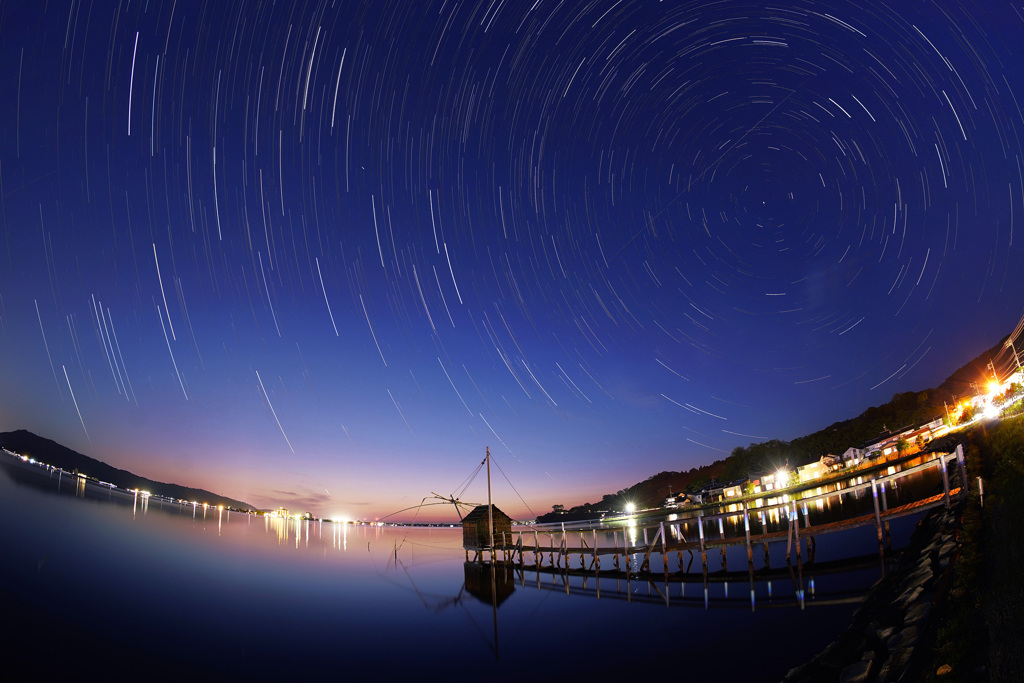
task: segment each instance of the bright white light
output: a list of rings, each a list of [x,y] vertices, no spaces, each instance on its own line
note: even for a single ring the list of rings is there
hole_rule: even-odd
[[[630,502],[628,502],[625,507],[627,514],[633,514],[635,511],[636,507],[634,503]]]
[[[785,486],[789,476],[789,472],[784,468],[780,468],[776,473],[776,479],[777,487],[781,487]]]

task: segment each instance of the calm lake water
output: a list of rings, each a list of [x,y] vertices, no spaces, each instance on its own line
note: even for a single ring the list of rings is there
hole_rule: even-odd
[[[879,560],[842,573],[808,573],[755,582],[753,610],[748,579],[709,583],[706,595],[696,559],[696,582],[674,583],[558,575],[500,569],[495,579],[500,605],[491,600],[489,569],[464,563],[460,529],[380,527],[289,521],[149,501],[146,506],[70,479],[8,466],[0,467],[0,571],[7,623],[19,625],[17,637],[1,640],[6,662],[24,661],[41,674],[81,675],[100,673],[109,678],[167,679],[188,676],[269,680],[339,679],[359,675],[426,680],[579,680],[582,675],[693,676],[725,680],[776,680],[829,644],[850,622],[855,602],[883,573]],[[873,527],[819,537],[816,561],[869,554],[878,549]],[[904,545],[917,518],[892,523],[893,546]],[[730,549],[729,569],[746,568],[745,549]],[[772,547],[772,567],[785,569],[784,543]],[[712,571],[720,568],[717,551],[709,554]],[[755,548],[755,568],[763,565],[763,552]],[[805,592],[804,608],[796,601],[797,588]]]

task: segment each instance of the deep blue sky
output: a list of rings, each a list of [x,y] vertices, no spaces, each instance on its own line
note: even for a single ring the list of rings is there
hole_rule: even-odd
[[[1024,165],[1022,161],[1024,16],[1011,3],[737,2],[285,2],[7,2],[0,9],[0,225],[0,429],[26,428],[140,474],[211,489],[261,505],[370,519],[456,489],[489,448],[533,513],[594,499],[666,469],[683,470],[724,457],[736,445],[809,433],[903,392],[932,386],[1012,330],[1024,306]],[[496,469],[496,501],[515,515],[530,513]],[[477,502],[486,496],[479,478],[466,497]]]

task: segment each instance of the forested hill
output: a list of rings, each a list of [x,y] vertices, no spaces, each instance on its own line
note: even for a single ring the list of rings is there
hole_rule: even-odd
[[[819,459],[822,455],[842,453],[851,446],[858,446],[876,439],[887,429],[894,431],[904,427],[920,424],[945,415],[944,402],[951,404],[973,391],[971,385],[992,376],[987,364],[993,359],[1006,361],[1007,355],[1003,348],[1004,340],[955,371],[938,387],[916,392],[896,393],[888,403],[869,408],[855,418],[835,423],[816,432],[788,441],[776,439],[735,448],[727,458],[684,472],[661,472],[626,489],[605,495],[600,501],[568,508],[565,515],[546,514],[537,518],[544,522],[588,518],[599,512],[623,510],[625,501],[633,501],[640,509],[660,506],[669,494],[697,490],[713,479],[723,482],[743,478],[752,473],[770,471],[787,464],[791,468]]]
[[[24,430],[0,433],[0,446],[19,454],[31,457],[41,462],[69,471],[77,471],[83,474],[128,490],[139,489],[181,500],[204,502],[236,509],[255,510],[254,506],[201,489],[191,488],[171,483],[158,482],[112,466],[68,448],[58,443]]]

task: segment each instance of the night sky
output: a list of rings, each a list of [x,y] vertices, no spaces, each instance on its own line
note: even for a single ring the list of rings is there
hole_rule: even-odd
[[[146,477],[206,488],[265,507],[371,519],[457,489],[491,447],[496,504],[517,516],[596,499],[664,470],[684,470],[723,458],[737,445],[810,433],[905,391],[928,388],[1012,331],[1024,305],[1024,61],[1024,8],[1010,2],[572,2],[489,0],[462,2],[31,2],[0,4],[0,430],[25,428]],[[487,497],[481,475],[464,497],[477,503]],[[451,508],[425,508],[419,519],[452,517]]]

